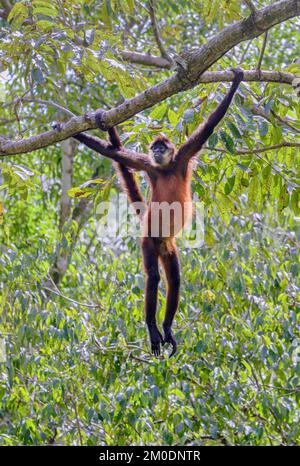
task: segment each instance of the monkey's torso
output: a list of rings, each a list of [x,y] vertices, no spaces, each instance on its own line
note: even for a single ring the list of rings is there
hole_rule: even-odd
[[[150,182],[152,193],[150,203],[143,222],[143,230],[144,236],[156,237],[164,241],[177,236],[188,223],[191,219],[193,210],[191,188],[191,179],[193,168],[193,164],[192,162],[188,164],[187,170],[183,170],[178,167],[171,171],[165,172],[163,170],[157,171],[156,177],[150,177]]]

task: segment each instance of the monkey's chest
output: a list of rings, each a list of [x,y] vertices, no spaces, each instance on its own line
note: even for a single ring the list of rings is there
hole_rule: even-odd
[[[191,201],[191,197],[190,182],[177,176],[173,175],[165,178],[159,178],[156,183],[153,187],[152,198],[152,202],[166,202],[171,203],[176,202],[183,203]]]

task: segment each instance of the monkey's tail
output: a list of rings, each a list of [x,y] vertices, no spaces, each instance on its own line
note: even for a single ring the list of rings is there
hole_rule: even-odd
[[[128,197],[130,202],[134,205],[135,211],[141,221],[146,210],[146,205],[137,183],[133,172],[126,166],[121,163],[115,162],[114,165],[119,178],[123,189],[126,193]],[[108,131],[110,141],[113,147],[120,149],[123,147],[121,140],[116,127],[111,127]]]
[[[135,178],[134,174],[131,169],[120,163],[116,162],[115,167],[123,189],[126,193],[130,201],[134,206],[135,211],[141,221],[146,210],[146,206],[145,202],[138,185]]]

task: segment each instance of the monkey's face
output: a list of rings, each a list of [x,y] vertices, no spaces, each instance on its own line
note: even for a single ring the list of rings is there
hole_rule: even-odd
[[[150,148],[151,155],[154,161],[155,165],[160,166],[165,166],[169,164],[173,157],[174,153],[174,148],[172,144],[167,141],[162,140],[158,140],[158,141],[153,142]]]

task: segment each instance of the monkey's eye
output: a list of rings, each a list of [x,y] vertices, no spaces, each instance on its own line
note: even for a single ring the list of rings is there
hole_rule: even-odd
[[[156,142],[158,143],[154,143],[151,147],[151,149],[154,153],[158,152],[161,153],[165,152],[166,148],[166,145],[162,142]]]

